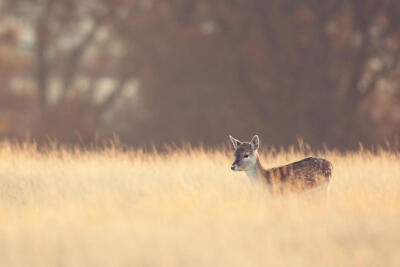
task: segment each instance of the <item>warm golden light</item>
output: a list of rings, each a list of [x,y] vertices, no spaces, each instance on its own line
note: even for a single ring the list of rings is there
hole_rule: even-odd
[[[140,151],[123,152],[113,148],[97,152],[51,150],[44,153],[37,152],[31,144],[18,149],[6,142],[0,145],[0,266],[231,266],[396,266],[400,261],[399,247],[400,203],[400,173],[399,154],[358,152],[343,155],[330,151],[322,155],[333,163],[333,178],[327,200],[319,196],[292,195],[282,196],[270,196],[264,187],[250,182],[244,173],[233,172],[229,169],[232,158],[231,151],[180,150],[165,154],[146,154]],[[261,155],[264,163],[272,167],[302,158],[306,154],[294,152]]]

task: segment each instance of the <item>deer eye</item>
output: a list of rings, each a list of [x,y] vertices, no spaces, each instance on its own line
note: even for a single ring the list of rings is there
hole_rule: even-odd
[[[247,154],[246,154],[242,157],[247,158],[250,156]]]

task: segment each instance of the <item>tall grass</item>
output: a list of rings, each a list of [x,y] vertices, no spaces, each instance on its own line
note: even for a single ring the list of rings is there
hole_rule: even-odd
[[[210,151],[191,149],[173,150],[166,154],[146,153],[139,151],[123,151],[113,147],[95,152],[54,148],[39,153],[33,144],[18,146],[5,142],[0,145],[0,266],[237,266],[400,266],[400,155],[383,151],[374,154],[364,151],[342,155],[336,152],[325,152],[322,156],[330,160],[334,166],[328,199],[298,195],[270,196],[264,186],[251,183],[243,173],[231,172],[229,168],[232,158],[230,152],[222,150]],[[270,167],[301,159],[307,153],[292,151],[262,154],[263,165]]]

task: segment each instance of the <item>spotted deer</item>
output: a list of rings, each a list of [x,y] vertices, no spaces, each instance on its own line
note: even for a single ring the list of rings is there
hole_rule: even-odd
[[[244,171],[251,180],[262,181],[267,184],[271,192],[304,191],[312,191],[320,189],[325,190],[329,183],[331,177],[332,165],[329,161],[321,158],[309,157],[296,162],[291,163],[287,165],[266,169],[261,164],[258,153],[259,143],[259,138],[256,134],[250,142],[242,142],[230,136],[229,136],[235,150],[234,155],[235,159],[231,166],[232,171]]]

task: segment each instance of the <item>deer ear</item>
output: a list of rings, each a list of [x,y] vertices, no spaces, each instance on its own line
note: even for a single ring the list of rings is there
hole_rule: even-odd
[[[240,145],[241,142],[238,140],[234,138],[230,135],[229,136],[229,137],[233,145],[234,149],[237,149],[237,146]]]
[[[252,139],[250,143],[253,150],[257,150],[259,147],[259,139],[258,135],[255,135]]]

